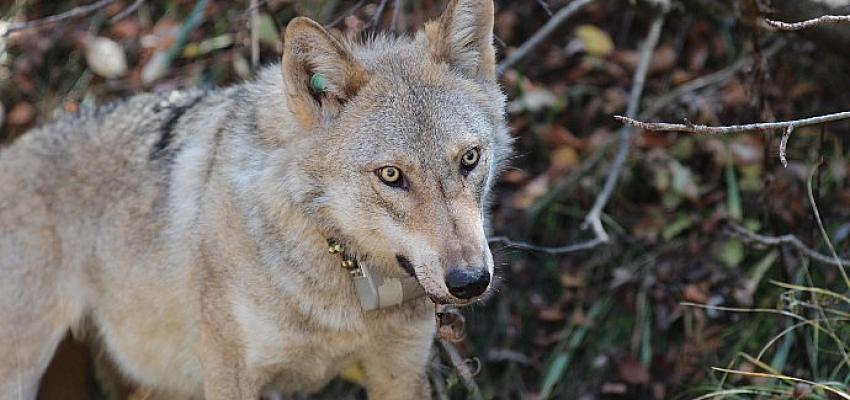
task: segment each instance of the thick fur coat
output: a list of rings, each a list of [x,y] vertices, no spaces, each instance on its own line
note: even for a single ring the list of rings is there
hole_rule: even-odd
[[[463,304],[474,300],[455,297],[445,284],[447,271],[481,268],[492,274],[493,262],[485,236],[488,193],[510,149],[503,115],[504,99],[496,81],[492,42],[493,10],[492,0],[451,0],[445,13],[411,38],[378,37],[358,44],[337,39],[313,21],[297,17],[286,29],[283,63],[265,68],[254,81],[219,90],[140,95],[122,102],[68,116],[30,132],[0,152],[0,399],[33,399],[41,376],[62,336],[82,325],[90,326],[122,373],[139,385],[176,396],[215,399],[255,399],[267,384],[292,394],[318,390],[349,364],[361,364],[371,399],[429,398],[430,392],[425,374],[434,332],[433,302]],[[326,246],[330,237],[344,244],[354,255],[390,276],[414,275],[429,296],[402,305],[362,312],[349,276]],[[389,165],[403,176],[391,185],[382,173]],[[316,74],[324,79],[321,89],[309,84]]]

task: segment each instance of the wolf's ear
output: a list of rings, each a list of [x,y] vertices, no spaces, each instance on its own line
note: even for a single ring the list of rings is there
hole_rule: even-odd
[[[495,51],[493,45],[494,7],[493,0],[449,0],[447,8],[438,20],[427,23],[425,27],[425,33],[431,55],[439,62],[444,62],[471,78],[492,81],[496,79]]]
[[[284,83],[288,105],[299,123],[306,128],[314,127],[321,118],[337,115],[344,103],[353,97],[368,80],[367,72],[354,58],[345,45],[330,34],[319,24],[309,18],[299,17],[292,20],[286,28],[284,42],[284,51],[282,63]]]

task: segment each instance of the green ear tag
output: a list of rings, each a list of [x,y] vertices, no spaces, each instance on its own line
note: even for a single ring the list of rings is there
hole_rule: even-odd
[[[320,73],[312,73],[310,80],[310,87],[313,91],[320,92],[325,92],[327,88],[327,83],[326,79],[324,75]]]

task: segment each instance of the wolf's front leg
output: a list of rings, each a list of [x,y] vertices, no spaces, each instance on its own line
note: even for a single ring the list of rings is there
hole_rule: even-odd
[[[391,360],[380,357],[372,357],[371,361],[364,360],[363,365],[366,378],[366,384],[369,400],[423,400],[432,398],[425,365],[415,367],[408,362],[407,355],[397,353],[395,357],[406,360]],[[424,359],[427,365],[427,355]]]
[[[259,398],[262,383],[256,372],[246,367],[242,353],[242,347],[231,341],[227,340],[217,332],[205,330],[202,335],[199,347],[197,351],[203,368],[204,384],[204,399],[209,400],[255,400]]]
[[[428,330],[412,337],[387,337],[378,341],[378,345],[361,360],[365,373],[368,396],[370,400],[383,399],[397,400],[430,399],[431,393],[426,371],[431,355],[433,339],[433,330]]]

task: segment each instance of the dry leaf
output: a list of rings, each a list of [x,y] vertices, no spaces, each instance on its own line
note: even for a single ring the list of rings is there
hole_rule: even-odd
[[[649,372],[645,366],[637,360],[631,358],[627,358],[619,362],[617,366],[618,372],[621,378],[626,382],[633,385],[644,384],[649,383],[650,379],[650,375]]]
[[[125,53],[123,47],[111,39],[104,37],[94,37],[84,40],[85,52],[85,57],[88,65],[91,70],[98,75],[108,79],[113,79],[123,76],[127,71],[127,62]]]
[[[608,33],[593,25],[581,25],[576,29],[575,34],[582,43],[586,52],[592,56],[599,57],[605,57],[611,54],[614,50],[614,45],[613,41]]]
[[[30,103],[24,102],[19,102],[8,113],[7,117],[9,124],[16,125],[25,125],[31,122],[35,115],[35,109]]]

